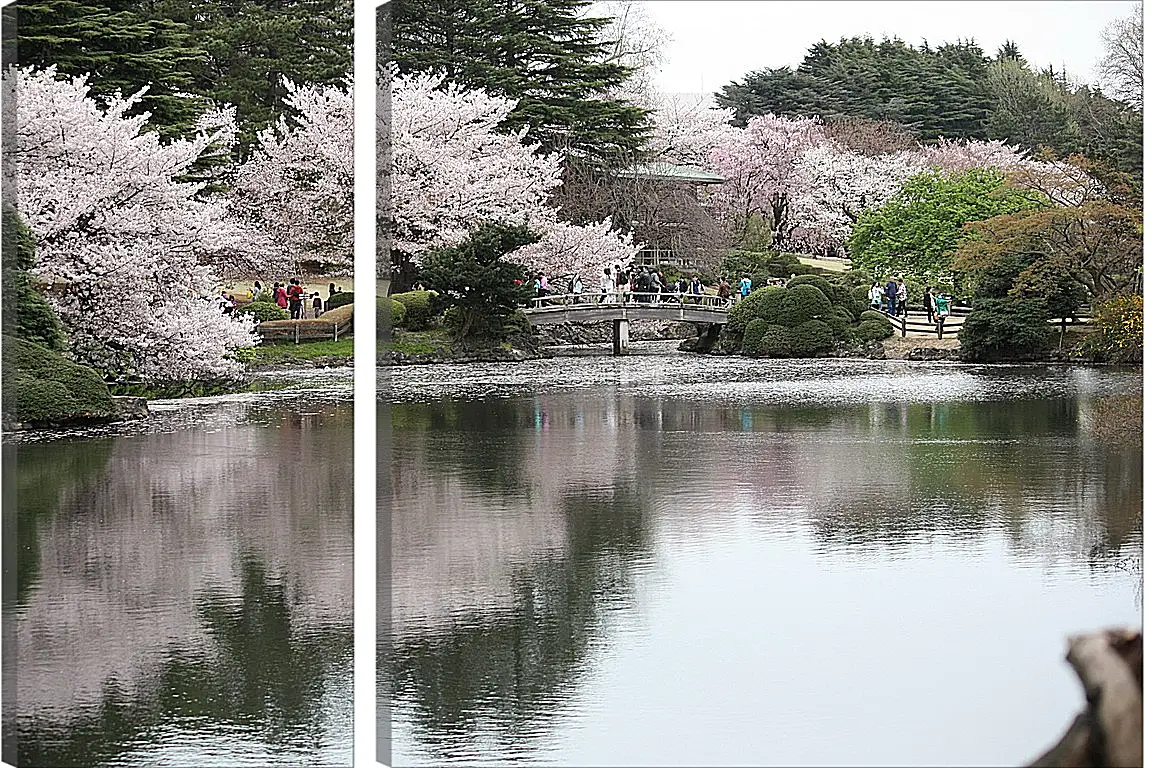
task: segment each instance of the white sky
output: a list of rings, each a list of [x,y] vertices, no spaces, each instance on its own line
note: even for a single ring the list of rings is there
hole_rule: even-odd
[[[1129,0],[982,0],[648,0],[645,4],[651,16],[672,38],[665,48],[666,61],[656,79],[657,90],[676,93],[711,93],[752,71],[765,68],[798,65],[811,45],[823,39],[833,43],[844,37],[869,35],[878,40],[887,34],[917,46],[924,38],[934,47],[944,42],[973,38],[988,56],[993,56],[1006,39],[1015,41],[1022,55],[1034,69],[1052,65],[1079,82],[1095,81],[1094,66],[1103,53],[1100,35],[1108,22],[1128,15],[1135,4]]]

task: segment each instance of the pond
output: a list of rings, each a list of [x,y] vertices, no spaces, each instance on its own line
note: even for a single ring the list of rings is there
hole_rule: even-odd
[[[350,371],[285,373],[294,385],[278,392],[153,402],[148,420],[93,429],[15,434],[6,439],[4,460],[16,497],[5,505],[6,539],[16,547],[16,580],[6,582],[3,624],[17,653],[6,655],[5,736],[21,766],[127,766],[350,765],[352,761],[352,392]]]
[[[518,364],[395,368],[382,381],[380,416],[390,457],[380,468],[382,545],[381,589],[390,599],[391,624],[381,628],[379,701],[393,764],[738,765],[1006,765],[1030,761],[1059,737],[1082,704],[1082,691],[1063,659],[1067,634],[1141,622],[1142,453],[1121,429],[1140,404],[1140,371],[869,361],[766,361],[690,356],[662,348],[650,355],[556,359]]]

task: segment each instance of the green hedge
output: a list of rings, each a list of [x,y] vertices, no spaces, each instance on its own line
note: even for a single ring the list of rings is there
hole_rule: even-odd
[[[431,300],[435,293],[430,291],[413,291],[393,294],[391,298],[400,303],[405,307],[404,327],[414,331],[425,330],[430,326],[434,317],[431,306]]]
[[[113,416],[116,410],[106,384],[94,369],[71,362],[59,354],[41,345],[5,336],[3,340],[6,369],[13,371],[15,403],[11,404],[12,412],[4,415],[21,422],[40,423],[55,423],[88,418],[104,419]]]
[[[326,304],[326,311],[328,311],[354,302],[354,293],[352,291],[336,293],[330,296]]]
[[[788,357],[792,355],[792,350],[790,342],[791,333],[789,329],[779,325],[768,325],[761,336],[758,344],[760,357]]]
[[[886,324],[889,323],[887,314],[869,309],[862,312],[859,317],[861,323],[868,322],[882,322]]]
[[[290,315],[288,311],[281,308],[274,303],[268,302],[253,302],[246,305],[238,311],[253,315],[256,320],[262,322],[289,319]]]
[[[967,317],[959,333],[960,351],[961,358],[970,361],[983,361],[1031,357],[1050,348],[1057,334],[1054,328],[1047,323],[1048,316],[1045,303],[1039,299],[978,299],[972,311]]]

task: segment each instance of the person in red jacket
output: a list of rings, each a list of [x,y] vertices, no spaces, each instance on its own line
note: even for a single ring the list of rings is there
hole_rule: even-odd
[[[281,283],[275,281],[273,294],[275,302],[281,309],[288,309],[289,304],[287,291]]]
[[[304,294],[304,290],[298,278],[293,277],[287,290],[288,297],[290,308],[290,317],[293,319],[302,319],[303,315],[302,311]]]

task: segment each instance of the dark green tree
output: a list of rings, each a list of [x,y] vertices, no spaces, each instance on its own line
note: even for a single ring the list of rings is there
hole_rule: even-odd
[[[126,95],[148,87],[139,109],[152,112],[152,124],[165,136],[186,134],[204,109],[205,101],[195,88],[196,76],[207,57],[201,40],[187,23],[179,19],[149,15],[146,3],[130,0],[21,0],[17,6],[17,58],[22,66],[56,67],[59,73],[72,76],[87,74],[94,93],[104,95],[119,91]]]
[[[399,73],[438,72],[445,75],[445,82],[486,91],[517,100],[517,106],[505,121],[508,128],[528,126],[530,138],[541,143],[543,149],[610,163],[622,162],[642,145],[647,126],[645,110],[605,95],[610,89],[625,82],[630,68],[605,61],[606,47],[598,35],[609,19],[583,15],[590,0],[391,0],[392,30],[391,62]]]
[[[236,105],[242,155],[260,132],[284,113],[285,79],[300,84],[340,84],[349,78],[352,67],[353,1],[349,0],[207,0],[195,4],[173,0],[140,0],[150,17],[174,19],[187,26],[203,51],[201,62],[194,72],[191,89],[218,104]]]
[[[35,244],[33,236],[14,209],[6,205],[3,209],[2,233],[3,277],[4,300],[3,305],[3,334],[36,343],[54,351],[63,349],[66,341],[62,325],[55,313],[44,297],[37,289],[29,272],[34,264]]]
[[[467,240],[461,244],[431,251],[420,268],[421,279],[429,289],[437,292],[439,305],[449,308],[450,326],[457,340],[462,342],[485,341],[500,337],[505,327],[516,311],[531,295],[530,280],[524,267],[505,260],[504,256],[519,247],[536,242],[540,238],[525,227],[486,223],[476,228]]]

